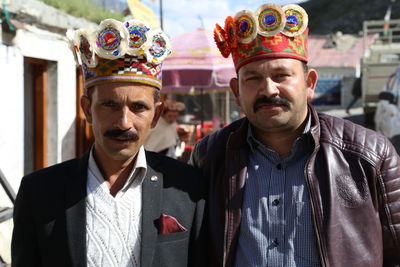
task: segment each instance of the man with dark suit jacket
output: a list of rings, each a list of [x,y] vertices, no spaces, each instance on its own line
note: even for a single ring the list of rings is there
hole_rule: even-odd
[[[162,110],[160,99],[161,79],[160,64],[170,52],[169,39],[160,31],[152,31],[142,22],[135,20],[123,23],[113,20],[104,20],[95,31],[77,30],[72,43],[85,75],[85,92],[81,99],[81,104],[88,122],[92,124],[95,141],[90,151],[82,157],[43,169],[26,176],[22,180],[14,210],[14,228],[12,242],[12,266],[18,267],[23,266],[113,266],[117,267],[180,266],[206,266],[203,250],[203,230],[204,186],[198,171],[192,167],[161,155],[143,150],[143,145],[150,131],[156,124]]]

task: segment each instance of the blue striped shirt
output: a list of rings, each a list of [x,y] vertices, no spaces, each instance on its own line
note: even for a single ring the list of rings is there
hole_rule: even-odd
[[[249,127],[247,140],[251,148],[246,182],[242,206],[242,217],[237,251],[235,261],[235,267],[260,266],[283,266],[287,267],[296,266],[320,266],[320,262],[312,219],[309,197],[304,175],[304,168],[314,146],[312,139],[309,132],[311,124],[310,115],[303,134],[294,142],[290,155],[283,159],[274,151],[269,149],[254,138],[251,127]]]

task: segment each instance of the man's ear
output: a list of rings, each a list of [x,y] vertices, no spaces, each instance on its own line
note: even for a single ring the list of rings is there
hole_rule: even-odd
[[[154,128],[156,126],[159,119],[161,115],[164,108],[164,103],[162,102],[157,102],[155,105],[155,111],[153,119],[151,124],[151,128]]]
[[[314,69],[309,69],[307,72],[306,78],[307,96],[307,100],[311,100],[313,98],[317,82],[318,78],[318,74],[316,70]]]
[[[91,100],[88,96],[84,95],[82,97],[81,95],[80,102],[81,108],[83,109],[87,122],[92,123],[92,115],[90,107],[91,107]]]
[[[238,105],[236,106],[240,106],[239,94],[239,90],[238,79],[236,78],[232,78],[230,81],[230,86],[231,90],[233,93],[235,97],[235,103]]]

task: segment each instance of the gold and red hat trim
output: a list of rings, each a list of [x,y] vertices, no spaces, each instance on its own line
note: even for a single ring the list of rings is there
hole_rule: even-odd
[[[297,5],[287,5],[282,8],[276,4],[263,4],[254,12],[247,10],[240,11],[233,17],[226,17],[224,29],[217,24],[214,33],[214,38],[221,53],[224,57],[228,57],[231,53],[237,71],[244,65],[256,60],[267,58],[294,58],[302,61],[307,62],[308,44],[308,16],[304,9]]]

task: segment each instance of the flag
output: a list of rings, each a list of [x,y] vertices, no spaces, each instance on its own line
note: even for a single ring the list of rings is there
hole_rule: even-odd
[[[141,20],[147,23],[150,27],[151,28],[159,28],[160,26],[159,22],[156,15],[154,14],[153,10],[138,0],[127,0],[127,3],[130,11],[133,17],[133,18]]]

